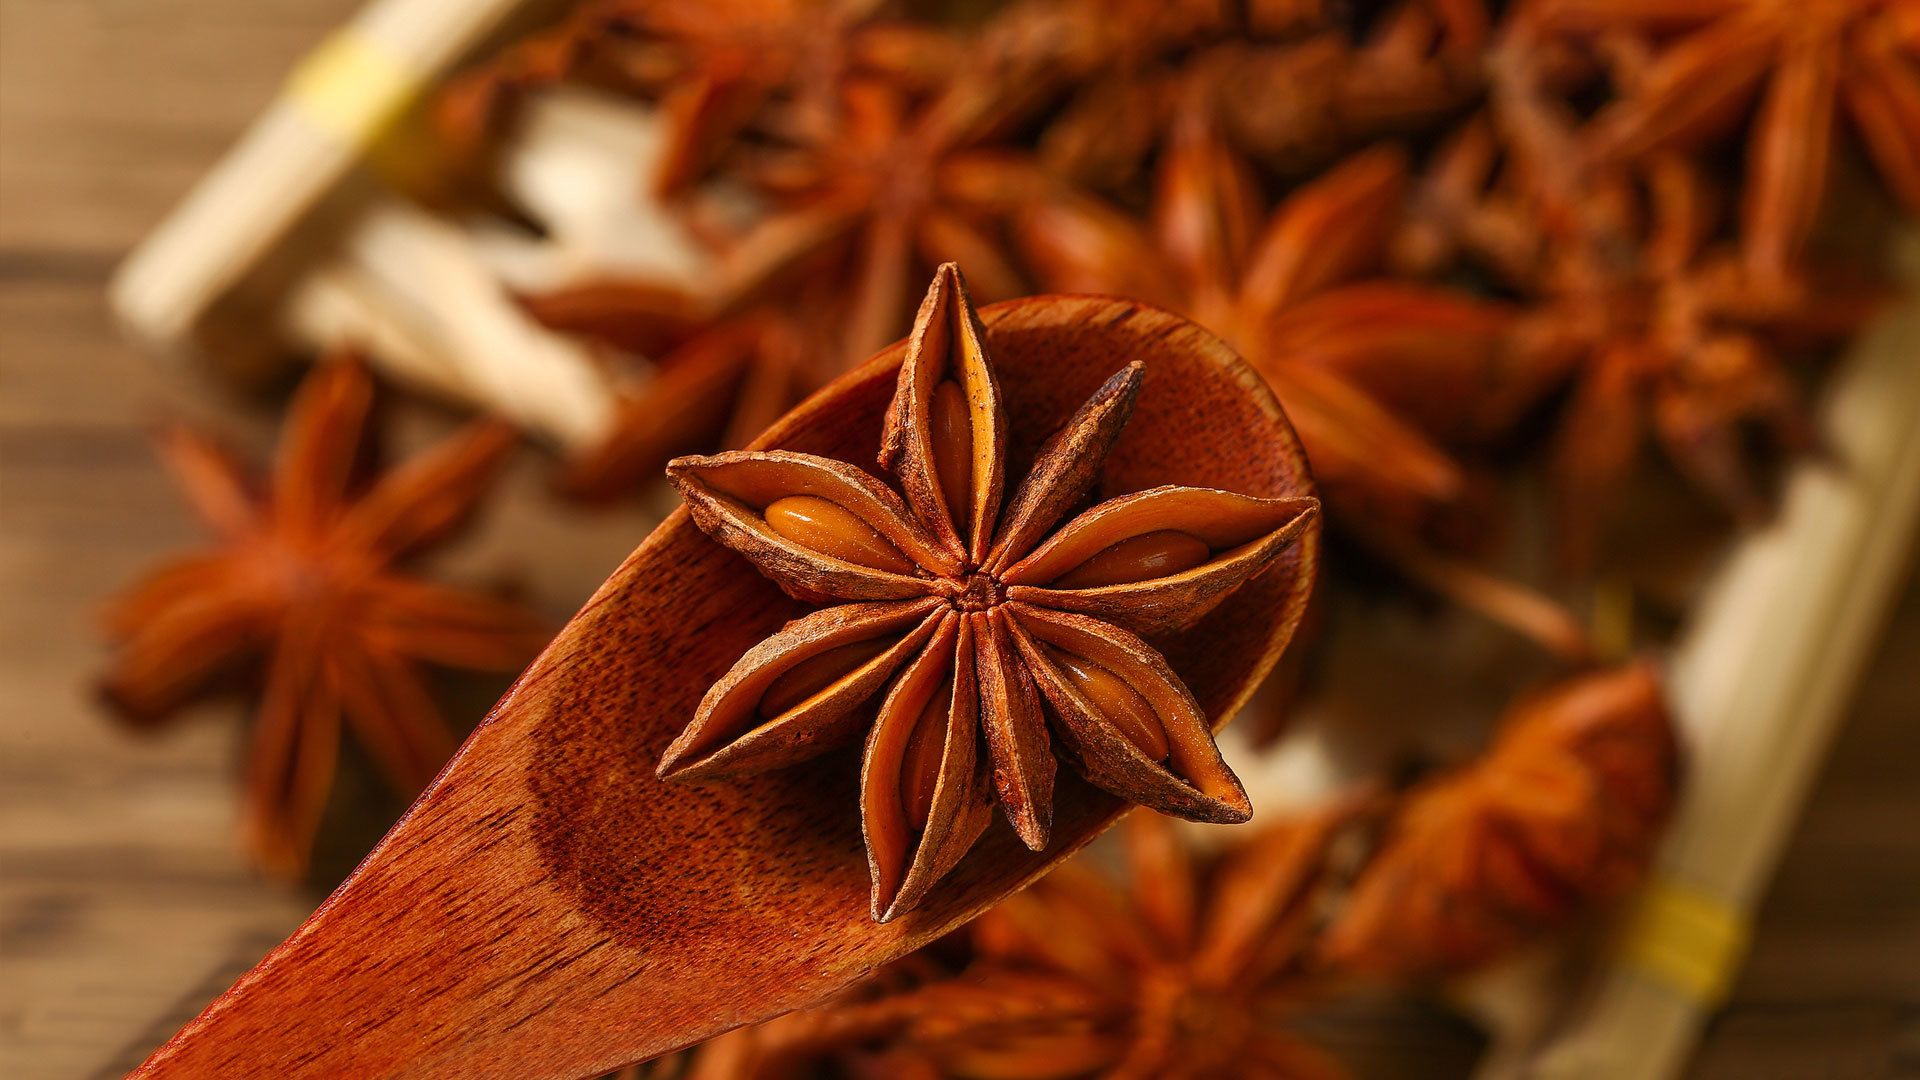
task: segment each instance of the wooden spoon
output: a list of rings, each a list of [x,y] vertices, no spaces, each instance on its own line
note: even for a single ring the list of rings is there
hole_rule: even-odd
[[[654,767],[710,685],[742,652],[805,609],[693,526],[682,508],[651,533],[527,670],[407,814],[308,921],[133,1074],[142,1078],[579,1078],[604,1073],[813,1002],[971,919],[1082,846],[1115,821],[1124,805],[1061,770],[1051,847],[1034,855],[1000,819],[920,909],[887,925],[872,922],[856,801],[859,741],[815,761],[751,779],[691,787],[656,781]],[[1266,384],[1214,336],[1169,312],[1106,297],[1031,297],[982,310],[1009,414],[1016,477],[1036,448],[1105,378],[1134,359],[1146,362],[1137,411],[1102,473],[1102,497],[1175,482],[1270,496],[1311,494],[1304,457]],[[1305,604],[1319,542],[1314,530],[1189,631],[1157,642],[1218,728],[1247,698],[1285,647]],[[791,412],[754,444],[839,457],[871,468],[904,343],[893,346]]]

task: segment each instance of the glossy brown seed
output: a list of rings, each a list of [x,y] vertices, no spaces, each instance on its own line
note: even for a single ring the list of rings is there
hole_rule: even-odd
[[[953,683],[950,677],[931,698],[923,710],[902,752],[899,774],[901,804],[908,826],[915,831],[923,830],[929,820],[944,751],[948,711],[951,703]]]
[[[914,565],[901,551],[854,513],[829,500],[811,495],[794,495],[779,499],[766,508],[764,516],[769,526],[780,536],[844,562],[904,575],[913,573]]]
[[[764,719],[771,719],[784,713],[825,689],[846,674],[888,649],[899,638],[884,635],[872,639],[852,642],[826,651],[797,664],[772,682],[762,696],[758,708],[759,715]]]
[[[1149,703],[1123,679],[1107,668],[1087,659],[1050,646],[1045,646],[1051,658],[1074,686],[1150,760],[1163,762],[1170,750],[1164,727]]]
[[[972,518],[971,501],[973,454],[972,422],[965,394],[960,385],[951,380],[943,380],[935,387],[930,404],[932,426],[931,439],[935,466],[950,517],[964,540]]]
[[[1211,556],[1211,550],[1205,542],[1189,533],[1177,530],[1160,530],[1128,538],[1103,549],[1050,583],[1054,589],[1078,589],[1139,582],[1179,573],[1204,564]]]

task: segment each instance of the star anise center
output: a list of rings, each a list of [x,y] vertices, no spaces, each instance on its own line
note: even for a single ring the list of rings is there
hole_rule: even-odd
[[[398,468],[361,477],[375,384],[359,361],[341,356],[319,364],[302,385],[289,411],[273,471],[261,478],[206,437],[180,427],[163,431],[159,452],[219,539],[217,546],[170,563],[117,598],[107,621],[122,650],[102,684],[107,699],[145,725],[224,685],[223,676],[258,670],[258,712],[248,758],[244,808],[247,842],[264,868],[280,876],[300,873],[328,800],[343,726],[403,795],[425,787],[457,742],[441,722],[418,661],[464,670],[516,670],[549,639],[541,619],[510,604],[408,574],[399,563],[434,546],[466,521],[511,451],[517,436],[505,423],[484,420]]]
[[[1004,585],[993,575],[985,572],[976,571],[968,574],[961,582],[963,590],[952,598],[955,609],[966,612],[984,611],[997,606],[1006,600]]]
[[[326,558],[312,542],[267,531],[261,533],[239,549],[241,564],[250,568],[252,580],[262,595],[274,596],[289,605],[355,592],[379,571],[378,563],[349,551],[339,551]]]
[[[1139,986],[1139,1028],[1154,1043],[1177,1048],[1182,1061],[1189,1066],[1228,1065],[1239,1059],[1256,1026],[1244,992],[1204,986],[1182,965],[1168,965],[1147,970]]]

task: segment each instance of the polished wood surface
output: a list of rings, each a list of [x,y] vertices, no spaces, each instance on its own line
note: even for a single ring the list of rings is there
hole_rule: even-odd
[[[290,64],[355,6],[350,0],[0,0],[0,1077],[84,1078],[121,1076],[290,931],[319,898],[258,882],[233,847],[237,709],[209,705],[154,738],[130,739],[91,701],[88,681],[102,658],[90,622],[102,598],[159,556],[196,542],[199,533],[147,452],[146,427],[161,415],[201,418],[257,454],[269,445],[271,410],[224,392],[186,366],[155,360],[119,340],[101,294],[114,262],[181,196],[269,97]],[[1755,948],[1730,1006],[1710,1029],[1689,1075],[1704,1080],[1885,1077],[1920,1073],[1920,607],[1920,589],[1909,585],[1759,919]],[[563,618],[610,572],[647,526],[639,511],[556,523],[540,514],[541,462],[528,454],[476,536],[446,560],[450,574],[514,576],[542,607]],[[1400,1040],[1443,1075],[1459,1076],[1458,1038],[1424,1012],[1384,1031],[1339,1030],[1337,1042]],[[444,419],[429,413],[402,419],[429,429]],[[344,872],[346,838],[329,867]],[[361,816],[398,811],[378,801]]]

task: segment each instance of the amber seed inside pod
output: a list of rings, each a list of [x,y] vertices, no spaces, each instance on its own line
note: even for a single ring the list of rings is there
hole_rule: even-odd
[[[903,575],[913,573],[914,565],[899,549],[854,513],[827,499],[810,495],[795,495],[778,499],[766,508],[763,516],[774,532],[787,539],[842,561]]]
[[[930,404],[933,461],[952,522],[964,539],[971,524],[971,502],[973,441],[972,422],[964,390],[953,380],[942,380],[934,389]]]
[[[954,684],[949,677],[924,707],[903,750],[899,775],[901,804],[909,826],[913,830],[923,830],[929,820],[945,747],[946,721]]]
[[[773,719],[815,695],[843,676],[886,650],[894,639],[884,636],[841,645],[799,663],[776,678],[762,696],[757,710],[763,719]]]
[[[1060,589],[1081,589],[1138,582],[1179,573],[1204,564],[1212,555],[1206,543],[1193,535],[1179,530],[1159,530],[1128,538],[1103,549],[1050,583],[1050,587]]]
[[[1049,654],[1071,683],[1151,761],[1162,761],[1169,755],[1169,747],[1163,725],[1147,700],[1123,679],[1109,669],[1083,657],[1047,645]]]

